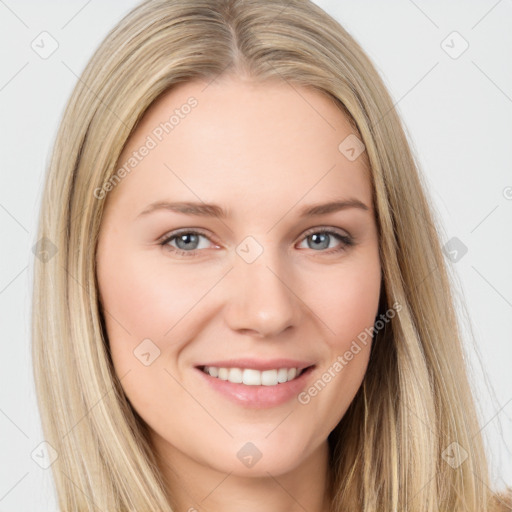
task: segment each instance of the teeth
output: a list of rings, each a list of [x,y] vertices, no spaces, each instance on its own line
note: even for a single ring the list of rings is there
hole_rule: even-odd
[[[303,372],[299,372],[297,368],[284,368],[260,371],[255,369],[227,368],[210,367],[204,366],[203,371],[213,377],[228,381],[234,383],[242,383],[246,385],[257,385],[274,386],[280,383],[284,383],[293,380]]]

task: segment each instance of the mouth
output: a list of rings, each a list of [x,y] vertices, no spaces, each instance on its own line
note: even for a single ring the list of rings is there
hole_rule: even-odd
[[[308,365],[299,363],[300,366],[290,366],[294,363],[268,363],[259,365],[262,369],[251,368],[252,364],[245,363],[243,368],[239,366],[220,366],[206,365],[196,366],[195,370],[203,383],[217,395],[223,397],[241,407],[255,409],[270,409],[288,403],[297,397],[302,390],[306,387],[313,377],[316,364]],[[280,367],[272,368],[276,364]]]
[[[229,367],[203,366],[196,367],[210,377],[235,384],[242,384],[248,386],[278,386],[297,379],[316,365],[311,365],[303,368],[298,367],[280,368],[261,370],[250,368]]]

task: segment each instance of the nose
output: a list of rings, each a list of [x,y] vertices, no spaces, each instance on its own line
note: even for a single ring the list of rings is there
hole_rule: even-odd
[[[249,263],[236,256],[233,270],[230,274],[228,301],[225,318],[228,325],[231,329],[260,337],[272,337],[298,324],[300,316],[300,300],[294,292],[292,286],[292,278],[290,270],[285,270],[283,264],[276,257],[270,257],[267,249],[256,261]]]

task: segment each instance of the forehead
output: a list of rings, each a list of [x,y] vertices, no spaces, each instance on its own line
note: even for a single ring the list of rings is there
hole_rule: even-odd
[[[125,200],[137,205],[164,198],[212,201],[232,201],[236,198],[250,200],[253,194],[270,202],[292,204],[306,196],[311,202],[329,195],[333,197],[355,196],[370,205],[371,195],[368,165],[364,151],[356,160],[349,159],[339,148],[348,137],[355,137],[356,133],[348,119],[331,97],[317,90],[282,81],[257,83],[235,77],[222,77],[212,82],[198,80],[182,83],[161,95],[146,112],[121,154],[118,165],[130,168],[129,175],[109,195],[124,195]],[[133,156],[145,146],[151,148],[136,162]]]

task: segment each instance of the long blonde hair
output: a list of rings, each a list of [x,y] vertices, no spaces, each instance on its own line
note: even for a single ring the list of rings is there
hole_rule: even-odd
[[[401,510],[486,512],[494,502],[475,404],[467,376],[449,279],[432,212],[421,178],[391,98],[368,57],[341,25],[309,0],[147,0],[130,12],[106,37],[84,70],[67,105],[57,136],[46,179],[39,223],[40,257],[35,260],[32,328],[34,375],[44,435],[58,455],[52,467],[60,508],[64,511],[173,511],[143,422],[126,399],[110,358],[108,340],[98,298],[95,255],[104,202],[94,192],[113,176],[122,148],[149,106],[173,85],[196,78],[211,80],[229,71],[258,81],[281,80],[326,92],[351,121],[363,141],[369,159],[383,273],[382,311],[398,301],[402,309],[382,332],[376,333],[366,376],[348,411],[329,437],[334,494],[331,511],[396,511]],[[447,463],[446,448],[458,454],[460,465]]]

